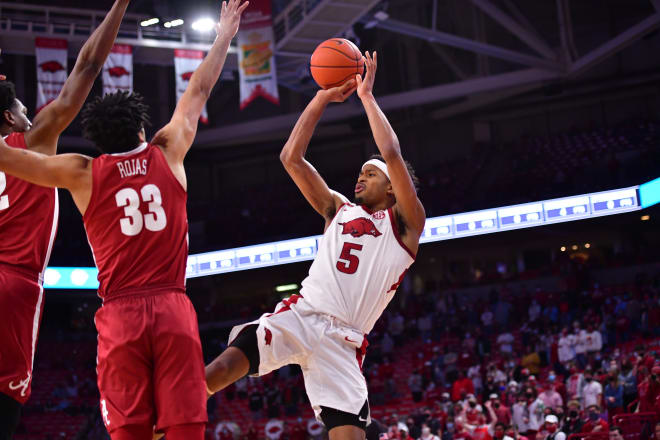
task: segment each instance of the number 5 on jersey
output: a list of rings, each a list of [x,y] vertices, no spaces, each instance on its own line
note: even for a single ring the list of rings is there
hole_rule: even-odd
[[[150,231],[155,232],[163,230],[167,224],[166,214],[162,207],[162,199],[160,191],[156,185],[148,184],[143,187],[140,192],[144,203],[148,203],[148,213],[143,215],[139,208],[140,204],[140,197],[135,189],[129,188],[125,188],[119,191],[115,197],[118,207],[123,207],[124,211],[125,217],[120,219],[120,226],[123,234],[129,236],[136,236],[145,228]]]
[[[8,195],[3,195],[3,194],[6,189],[6,177],[5,173],[1,172],[0,173],[0,211],[7,209],[9,206],[9,199]]]
[[[339,259],[336,264],[337,269],[342,272],[348,274],[354,274],[357,270],[360,262],[358,256],[350,252],[354,251],[358,252],[362,250],[363,246],[362,245],[348,242],[345,242],[342,249]]]

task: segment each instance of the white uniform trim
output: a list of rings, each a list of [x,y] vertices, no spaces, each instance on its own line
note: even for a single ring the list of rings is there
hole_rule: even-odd
[[[127,152],[110,154],[112,156],[127,156],[139,153],[145,150],[148,144],[149,143],[144,142],[134,149],[130,151]]]

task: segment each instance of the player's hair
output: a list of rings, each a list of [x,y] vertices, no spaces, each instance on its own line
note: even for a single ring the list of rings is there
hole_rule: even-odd
[[[414,185],[414,186],[416,193],[419,189],[420,180],[419,179],[416,175],[415,171],[413,167],[409,162],[404,160],[406,167]],[[386,163],[386,162],[382,155],[378,154],[373,154],[369,159],[369,160],[376,159]]]
[[[16,96],[15,87],[13,83],[9,81],[0,81],[0,114],[4,114],[5,111],[10,110],[14,105],[16,101]],[[4,122],[4,116],[1,121]]]
[[[145,125],[149,125],[150,119],[148,114],[149,108],[143,101],[143,97],[138,93],[130,93],[126,91],[118,91],[118,92],[95,98],[83,108],[82,115],[83,136],[101,149],[103,153],[114,153],[128,151],[139,145],[139,133]]]

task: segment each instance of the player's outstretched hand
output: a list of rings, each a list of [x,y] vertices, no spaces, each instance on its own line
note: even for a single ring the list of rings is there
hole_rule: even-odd
[[[356,76],[358,96],[362,99],[372,95],[376,72],[377,70],[377,52],[373,52],[373,59],[368,50],[363,58],[367,69],[364,78],[358,74]]]
[[[340,103],[345,101],[352,94],[356,91],[357,85],[355,80],[350,80],[340,86],[325,90],[321,90],[318,92],[326,102],[333,102]]]
[[[216,26],[216,31],[218,36],[224,36],[230,39],[234,37],[239,29],[241,16],[242,12],[249,6],[249,1],[246,1],[241,4],[242,0],[229,0],[222,2],[221,16],[219,22]]]

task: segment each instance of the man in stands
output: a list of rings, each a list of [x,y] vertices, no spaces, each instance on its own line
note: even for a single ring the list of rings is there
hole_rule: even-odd
[[[454,383],[452,387],[452,401],[457,402],[455,401],[461,400],[468,394],[474,393],[474,386],[471,380],[466,377],[463,370],[459,370],[457,379]]]
[[[650,412],[655,411],[656,400],[660,394],[660,366],[654,366],[651,370],[651,374],[646,377],[638,386],[639,402],[637,412]]]
[[[584,424],[580,415],[580,403],[576,400],[572,400],[567,403],[567,415],[563,425],[561,429],[568,435],[582,432],[582,428]]]
[[[559,393],[553,389],[552,384],[548,383],[543,387],[543,391],[540,393],[539,397],[543,402],[545,406],[551,408],[555,411],[563,406],[563,401]]]
[[[609,430],[609,440],[624,440],[623,433],[621,428],[617,426],[611,426]]]
[[[567,437],[565,433],[559,430],[559,420],[556,415],[549,414],[545,417],[545,421],[542,432],[538,434],[544,433],[541,436],[542,440],[566,440]],[[536,437],[539,439],[539,436]]]
[[[506,406],[502,404],[501,399],[495,394],[490,394],[490,400],[492,401],[492,405],[498,422],[507,425],[511,424],[511,413],[510,409]]]
[[[609,428],[609,424],[604,420],[600,416],[600,406],[596,404],[592,404],[587,407],[586,412],[586,417],[583,424],[582,428],[581,433],[604,432],[608,432]]]
[[[587,367],[584,374],[585,384],[582,390],[583,396],[583,404],[585,408],[595,404],[599,407],[602,407],[603,401],[603,386],[593,377],[593,373],[590,367]]]

